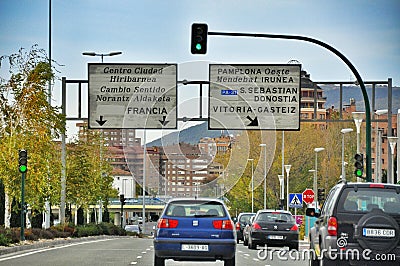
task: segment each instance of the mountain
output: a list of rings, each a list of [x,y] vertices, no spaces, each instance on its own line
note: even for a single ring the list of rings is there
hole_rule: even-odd
[[[364,99],[361,91],[360,87],[354,86],[343,86],[343,106],[350,104],[350,99],[354,98],[356,102],[357,111],[365,111]],[[324,90],[323,94],[327,99],[325,106],[325,108],[330,108],[334,105],[335,109],[339,108],[340,98],[340,90],[339,86],[331,85],[324,85],[320,87]],[[375,91],[375,110],[384,109],[388,109],[387,102],[388,104],[388,91],[387,86],[376,86]],[[392,113],[396,114],[398,109],[400,109],[400,87],[392,87]],[[366,87],[367,91],[369,100],[372,107],[372,91],[371,87]],[[370,111],[373,112],[373,110]]]
[[[175,144],[180,143],[198,144],[199,140],[206,137],[213,138],[220,137],[224,132],[224,135],[234,134],[234,132],[225,131],[221,133],[221,130],[208,130],[208,122],[203,123],[190,127],[178,132],[178,131],[168,134],[159,139],[158,139],[146,144],[148,147],[157,146],[166,146]]]

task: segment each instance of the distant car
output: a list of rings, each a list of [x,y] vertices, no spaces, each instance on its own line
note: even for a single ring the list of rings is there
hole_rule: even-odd
[[[244,238],[243,235],[243,231],[245,227],[249,222],[250,218],[256,214],[254,213],[240,213],[237,218],[237,221],[235,225],[237,238],[237,242],[238,244],[241,239],[243,242]]]
[[[225,266],[235,266],[235,261],[236,243],[234,225],[223,201],[215,199],[173,199],[167,203],[157,224],[154,239],[154,266],[164,266],[167,259],[172,259],[178,261],[210,261],[223,260]]]
[[[257,245],[278,246],[287,246],[291,249],[299,250],[299,230],[295,220],[291,213],[287,211],[281,210],[261,210],[257,212],[257,213],[251,226],[248,237],[248,249],[256,249]]]
[[[306,209],[306,215],[318,218],[309,233],[310,247],[318,256],[314,256],[310,261],[310,265],[339,265],[343,264],[358,265],[400,265],[400,185],[362,182],[356,183],[341,181],[331,189],[319,213],[313,208]],[[386,260],[374,260],[377,258],[386,258]]]
[[[255,215],[253,215],[248,222],[243,230],[243,245],[246,246],[248,245],[248,240],[251,227],[255,217]]]
[[[126,231],[131,232],[135,232],[139,234],[140,234],[142,230],[141,229],[139,226],[140,225],[126,225],[125,228]]]

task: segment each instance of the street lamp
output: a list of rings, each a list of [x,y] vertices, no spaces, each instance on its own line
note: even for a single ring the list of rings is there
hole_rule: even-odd
[[[289,211],[289,176],[291,165],[284,165],[286,171],[287,177],[286,187],[287,193],[287,211]]]
[[[353,131],[353,129],[351,128],[346,128],[341,130],[342,136],[342,160],[341,164],[342,168],[342,179],[345,180],[346,180],[345,170],[344,159],[344,135],[347,133],[349,133]]]
[[[253,167],[254,159],[248,159],[246,160],[251,161],[251,189],[252,206],[252,213],[254,213],[254,169]]]
[[[390,178],[390,180],[388,176],[388,182],[386,183],[393,184],[394,182],[394,157],[395,149],[398,137],[387,137],[388,140],[390,145],[391,155],[391,164],[392,166]]]
[[[106,56],[113,56],[122,54],[122,52],[118,52],[120,51],[116,52],[112,52],[105,54],[101,53],[89,52],[83,52],[82,55],[89,56],[99,56],[101,57],[101,61],[103,64],[103,57]]]
[[[283,209],[284,203],[284,175],[278,175],[278,177],[280,184],[280,201],[279,206],[280,204],[280,209]]]
[[[266,162],[267,155],[266,157],[267,153],[267,149],[266,151],[267,145],[265,144],[261,144],[258,146],[263,147],[264,147],[264,209],[266,209],[266,186],[267,170],[267,164],[266,166],[267,160]]]
[[[314,189],[314,198],[315,208],[317,208],[317,197],[316,195],[318,194],[317,177],[317,171],[318,167],[317,166],[318,160],[317,156],[318,152],[325,150],[325,148],[319,147],[314,149],[315,155],[315,164],[314,181],[313,187]]]
[[[375,182],[381,183],[382,181],[382,161],[381,157],[382,147],[381,140],[382,142],[382,133],[379,129],[379,123],[380,122],[376,121],[376,140],[375,163]],[[381,109],[375,111],[375,115],[377,115],[379,121],[379,116],[388,113],[388,109]]]

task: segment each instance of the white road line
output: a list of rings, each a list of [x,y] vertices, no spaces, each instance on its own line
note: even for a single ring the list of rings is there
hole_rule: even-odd
[[[138,259],[142,258],[142,256],[137,256],[137,260]]]
[[[12,256],[5,258],[1,258],[0,261],[5,261],[13,259],[27,256],[32,255],[37,253],[41,253],[53,250],[60,249],[73,246],[81,245],[89,243],[92,243],[106,241],[113,240],[111,239],[100,239],[102,240],[84,241],[86,242],[73,243],[66,245],[48,248],[37,250],[22,254]]]

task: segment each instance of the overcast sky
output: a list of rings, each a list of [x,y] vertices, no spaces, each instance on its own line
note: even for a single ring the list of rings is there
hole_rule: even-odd
[[[207,55],[191,55],[190,50],[190,27],[193,22],[204,22],[209,24],[209,31],[286,34],[307,36],[326,42],[340,51],[350,60],[360,73],[364,81],[373,80],[386,80],[391,77],[395,86],[400,86],[400,0],[337,0],[333,1],[315,0],[267,0],[253,1],[231,0],[227,1],[205,0],[192,1],[164,0],[145,1],[123,0],[52,0],[52,58],[60,64],[58,76],[70,79],[87,79],[87,62],[101,62],[99,57],[82,56],[82,52],[89,51],[100,53],[107,53],[113,51],[122,51],[122,55],[104,58],[104,62],[133,63],[177,63],[179,79],[208,79],[208,62],[227,63],[286,63],[293,59],[299,61],[314,81],[342,81],[355,80],[348,67],[336,56],[323,48],[310,43],[288,40],[219,37],[209,36]],[[49,0],[0,0],[0,55],[7,55],[17,52],[20,47],[29,49],[34,44],[47,50],[49,45]],[[198,104],[197,89],[190,90],[181,88],[178,104],[190,106]],[[61,82],[56,80],[53,91],[54,104],[59,104]],[[197,113],[183,108],[179,108],[179,116],[189,116]],[[148,141],[156,136],[156,132],[150,132]],[[4,64],[0,74],[5,75]]]

